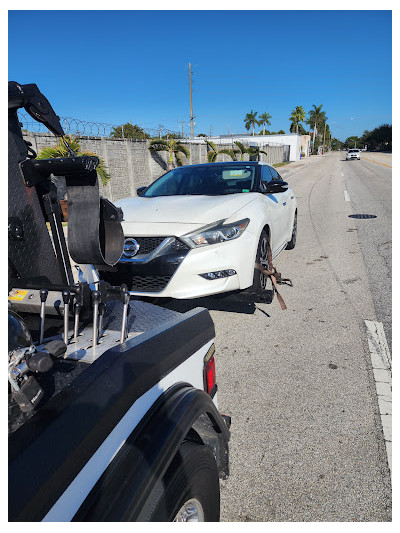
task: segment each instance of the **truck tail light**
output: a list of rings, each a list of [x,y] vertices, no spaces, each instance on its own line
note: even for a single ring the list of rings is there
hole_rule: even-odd
[[[204,388],[207,393],[212,397],[214,397],[217,391],[215,364],[214,354],[215,352],[215,346],[216,345],[212,344],[206,355],[204,359]]]

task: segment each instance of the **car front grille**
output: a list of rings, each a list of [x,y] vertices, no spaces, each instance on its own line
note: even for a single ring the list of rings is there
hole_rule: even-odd
[[[154,251],[163,241],[167,237],[128,237],[125,239],[125,243],[128,244],[127,241],[135,240],[139,246],[137,254],[148,254]],[[124,253],[124,255],[129,256],[129,255]]]
[[[123,258],[127,258],[136,257],[142,255],[147,255],[151,253],[166,239],[171,237],[159,236],[155,237],[126,237],[124,247]],[[177,238],[176,237],[170,246],[171,251],[188,252],[190,249],[190,247],[182,241]],[[136,253],[131,254],[132,244],[133,241],[135,241],[139,247]]]
[[[136,275],[132,277],[132,284],[130,290],[134,291],[147,292],[161,292],[166,286],[171,278],[171,276],[164,276],[142,275]]]

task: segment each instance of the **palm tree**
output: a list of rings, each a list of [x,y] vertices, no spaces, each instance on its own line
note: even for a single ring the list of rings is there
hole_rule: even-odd
[[[259,146],[255,147],[251,147],[247,148],[247,152],[249,155],[251,159],[253,157],[257,157],[257,159],[255,160],[259,161],[260,159],[260,154],[265,154],[267,157],[268,153],[262,150],[261,150]]]
[[[178,166],[182,166],[183,162],[180,154],[183,153],[188,159],[190,156],[190,151],[186,147],[182,145],[173,138],[169,138],[168,140],[162,139],[155,139],[151,141],[149,146],[149,150],[154,151],[167,151],[169,154],[168,170],[174,169],[174,162],[173,164],[174,156]]]
[[[238,141],[234,141],[234,144],[237,146],[238,150],[234,150],[235,154],[236,154],[240,153],[241,155],[240,160],[243,161],[243,156],[245,153],[249,153],[247,152],[247,148],[244,145],[244,144]]]
[[[321,131],[325,122],[326,122],[328,118],[326,116],[325,112],[321,110],[323,106],[322,104],[318,106],[314,104],[312,109],[309,112],[309,117],[305,123],[311,127],[314,127],[314,125]]]
[[[261,126],[263,126],[263,135],[265,135],[265,125],[271,125],[270,120],[272,118],[270,114],[268,113],[264,113],[260,115],[258,123]]]
[[[223,149],[218,152],[220,154],[224,154],[228,155],[233,159],[231,160],[236,161],[236,154],[240,152],[239,151],[232,148],[225,148],[227,149]]]
[[[259,123],[257,119],[256,120],[257,112],[253,112],[253,110],[251,110],[251,112],[246,114],[246,116],[244,120],[247,131],[251,130],[250,129],[251,126],[253,130],[252,136],[253,134],[254,136],[254,129],[255,125],[259,125]]]
[[[212,149],[207,151],[207,161],[210,163],[212,163],[216,161],[218,153],[219,153],[214,142],[206,140],[206,144],[207,148],[209,147]]]
[[[37,159],[46,159],[64,157],[69,157],[70,155],[61,138],[54,147],[46,147],[40,150]],[[77,137],[66,135],[65,139],[72,150],[79,156],[94,156],[98,157],[97,154],[87,151],[81,150],[79,141]],[[111,178],[103,160],[99,158],[99,164],[96,169],[96,170],[104,187]]]
[[[296,126],[296,133],[298,134],[299,127],[299,123],[303,122],[306,115],[306,113],[303,107],[301,106],[297,106],[292,112],[290,118],[289,116],[289,120]]]
[[[309,117],[305,123],[312,128],[316,127],[317,129],[318,135],[314,136],[320,138],[320,133],[324,129],[324,125],[328,119],[325,113],[322,109],[323,105],[322,104],[318,106],[313,105],[313,109],[309,110]],[[317,152],[319,142],[318,139],[313,137],[313,153]]]

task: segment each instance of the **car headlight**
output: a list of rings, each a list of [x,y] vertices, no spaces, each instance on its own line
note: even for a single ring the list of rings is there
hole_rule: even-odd
[[[241,236],[247,227],[250,220],[247,218],[236,222],[227,224],[223,224],[223,220],[207,226],[185,236],[181,237],[187,244],[193,248],[196,248],[201,246],[210,245],[233,240]]]

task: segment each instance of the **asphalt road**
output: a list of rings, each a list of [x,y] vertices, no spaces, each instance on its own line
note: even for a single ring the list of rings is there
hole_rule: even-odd
[[[275,262],[282,275],[292,279],[294,287],[281,287],[288,309],[282,312],[276,298],[271,305],[244,303],[232,297],[173,301],[164,305],[182,312],[199,305],[209,308],[216,327],[218,400],[221,411],[232,416],[230,452],[231,476],[221,484],[221,521],[350,521],[391,521],[391,485],[364,320],[382,321],[389,343],[391,335],[391,167],[391,162],[379,155],[364,153],[361,161],[344,161],[344,151],[313,158],[302,166],[294,165],[282,172],[296,194],[298,205],[298,241],[294,250],[283,252]],[[352,219],[350,214],[374,214],[374,219]]]

